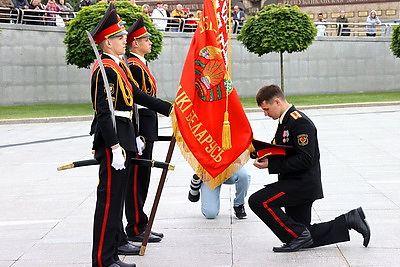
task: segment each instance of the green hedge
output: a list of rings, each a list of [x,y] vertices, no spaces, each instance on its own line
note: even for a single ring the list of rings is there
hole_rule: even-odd
[[[71,65],[75,65],[79,68],[89,68],[95,59],[95,55],[89,42],[85,30],[92,32],[108,8],[109,3],[99,2],[98,4],[82,8],[77,14],[76,18],[67,23],[66,24],[67,31],[64,42],[67,46],[66,57],[67,64]],[[117,1],[114,5],[119,15],[126,23],[125,27],[128,29],[137,19],[141,15],[143,16],[145,25],[148,32],[152,34],[150,38],[153,44],[152,47],[152,52],[146,55],[146,59],[150,61],[157,59],[161,52],[163,34],[157,30],[149,17],[144,14],[141,6],[135,6],[127,1]]]

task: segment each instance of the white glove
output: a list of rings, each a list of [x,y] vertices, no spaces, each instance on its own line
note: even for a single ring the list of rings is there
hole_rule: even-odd
[[[142,153],[145,147],[144,139],[143,137],[139,136],[137,138],[136,136],[136,141],[138,153],[140,155],[144,154]],[[143,140],[141,139],[143,138]]]
[[[112,150],[113,157],[111,166],[115,168],[113,169],[120,170],[125,169],[125,167],[124,165],[125,161],[122,150],[120,146],[116,147],[118,148]]]

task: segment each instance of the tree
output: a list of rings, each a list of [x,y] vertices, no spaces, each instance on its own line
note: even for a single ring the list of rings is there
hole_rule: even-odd
[[[400,58],[400,26],[395,26],[393,29],[391,45],[390,44],[390,49],[391,49],[395,57]]]
[[[267,6],[253,17],[247,20],[240,32],[237,39],[241,41],[248,51],[255,53],[259,56],[273,52],[280,53],[281,81],[281,87],[284,91],[283,58],[283,53],[286,52],[290,53],[303,51],[307,49],[316,36],[317,30],[310,18],[307,14],[301,12],[297,6],[292,6],[287,4],[283,5],[278,5],[272,4]]]
[[[67,46],[66,55],[66,62],[70,65],[75,65],[79,68],[89,68],[95,59],[95,55],[89,42],[85,30],[92,32],[105,13],[108,7],[108,3],[99,2],[98,4],[82,8],[77,14],[76,18],[66,23],[67,33],[64,42]],[[157,59],[162,49],[162,34],[157,30],[149,17],[144,14],[141,6],[135,6],[127,1],[117,1],[114,5],[121,19],[126,22],[126,27],[130,27],[137,19],[141,14],[143,17],[145,26],[148,32],[152,35],[150,39],[152,42],[152,52],[146,55],[146,59],[150,61]]]

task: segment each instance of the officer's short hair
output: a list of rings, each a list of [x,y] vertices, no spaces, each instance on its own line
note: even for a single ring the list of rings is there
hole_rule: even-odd
[[[285,100],[285,97],[283,92],[279,86],[275,84],[270,84],[272,85],[267,85],[260,88],[256,96],[256,101],[258,106],[262,106],[261,105],[265,100],[267,103],[271,103],[275,98],[279,98],[283,100]]]

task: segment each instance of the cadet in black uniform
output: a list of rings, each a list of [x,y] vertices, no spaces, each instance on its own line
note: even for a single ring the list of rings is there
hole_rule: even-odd
[[[144,232],[148,222],[148,218],[143,209],[147,196],[149,187],[151,172],[151,168],[143,166],[135,166],[134,175],[128,181],[125,204],[125,212],[127,220],[127,225],[125,229],[129,240],[139,242],[143,242]],[[139,89],[151,96],[156,97],[157,93],[157,87],[155,77],[151,74],[144,56],[151,52],[151,47],[152,43],[149,38],[151,35],[145,28],[142,15],[138,19],[128,30],[127,44],[130,51],[127,56],[130,69],[134,79],[138,84]],[[144,159],[152,159],[152,155],[154,142],[158,140],[158,120],[156,112],[148,108],[142,106],[138,106],[138,121],[137,126],[139,130],[139,135],[144,137],[145,141],[145,148],[139,158]],[[160,242],[164,234],[152,231],[149,236],[148,242]]]
[[[306,247],[316,247],[350,240],[349,229],[353,229],[362,234],[364,239],[363,246],[367,247],[370,237],[370,229],[365,219],[365,215],[361,207],[339,216],[328,222],[311,225],[311,213],[312,205],[315,200],[323,198],[320,164],[320,154],[318,145],[317,130],[312,121],[303,113],[287,102],[281,89],[276,85],[269,85],[261,88],[258,92],[256,98],[257,103],[263,110],[265,115],[279,121],[278,127],[272,143],[279,145],[293,146],[293,150],[289,150],[287,156],[277,156],[256,160],[253,165],[259,168],[268,168],[269,174],[278,174],[278,181],[267,185],[262,189],[253,194],[249,199],[249,206],[255,213],[274,233],[284,244],[280,247],[273,247],[274,252],[293,252]]]
[[[128,68],[121,60],[120,56],[125,53],[127,33],[119,23],[119,18],[111,3],[110,7],[92,33],[93,38],[103,51],[101,56],[111,93],[113,109],[115,114],[116,128],[114,130],[112,117],[104,84],[104,80],[99,67],[99,63],[95,62],[92,70],[91,87],[91,92],[93,107],[95,111],[95,115],[90,134],[94,134],[93,148],[95,152],[95,158],[100,162],[99,173],[99,182],[97,190],[97,199],[94,220],[92,266],[135,266],[135,264],[127,264],[120,261],[118,256],[121,239],[126,239],[122,225],[123,202],[128,177],[133,174],[133,164],[128,160],[137,154],[136,133],[133,110],[133,101],[145,106],[150,106],[165,115],[169,115],[172,105],[166,102],[151,97],[144,93],[135,86],[132,76]],[[126,241],[125,252],[132,254],[138,254],[138,249]]]

